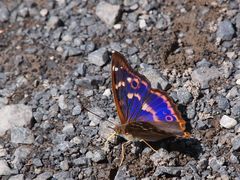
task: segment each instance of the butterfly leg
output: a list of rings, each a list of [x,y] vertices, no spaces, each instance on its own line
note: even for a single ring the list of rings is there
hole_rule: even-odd
[[[121,157],[121,161],[119,165],[120,167],[122,165],[125,155],[125,146],[130,142],[132,141],[128,141],[122,144]]]
[[[142,142],[143,142],[148,146],[155,152],[157,152],[157,150],[156,150],[148,143],[143,139],[139,140]]]
[[[113,133],[109,136],[104,144],[104,146],[105,148],[107,144],[110,140],[110,139],[116,135],[115,131],[114,133]]]

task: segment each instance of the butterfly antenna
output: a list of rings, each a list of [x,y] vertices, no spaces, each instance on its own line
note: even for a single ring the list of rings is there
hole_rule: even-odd
[[[106,126],[109,128],[113,130],[114,130],[114,128],[109,126]],[[112,123],[114,122],[109,121]]]
[[[99,115],[93,112],[87,108],[83,106],[83,110],[84,109],[89,112],[100,118],[101,120],[105,120],[109,122],[114,125],[116,125],[116,124],[109,120],[104,118],[105,117],[102,117]],[[112,129],[114,128],[108,127]]]
[[[83,110],[84,109],[89,112],[93,114],[101,119],[104,119],[104,117],[102,117],[99,115],[95,113],[83,106]]]

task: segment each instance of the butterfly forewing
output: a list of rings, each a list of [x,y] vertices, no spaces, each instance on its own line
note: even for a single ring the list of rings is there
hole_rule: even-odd
[[[132,68],[128,65],[126,61],[122,55],[116,52],[112,54],[112,89],[114,94],[114,98],[119,116],[122,123],[123,124],[127,122],[132,120],[136,120],[137,114],[138,114],[140,109],[141,109],[142,104],[148,93],[148,88],[146,87],[147,83],[144,86],[141,82],[140,84],[141,79],[133,73],[133,72]]]

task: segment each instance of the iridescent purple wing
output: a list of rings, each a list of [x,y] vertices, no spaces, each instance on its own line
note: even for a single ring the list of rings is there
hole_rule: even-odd
[[[157,127],[161,130],[165,130],[172,131],[179,136],[183,136],[185,128],[185,123],[175,105],[165,92],[156,89],[152,89],[150,82],[146,78],[146,77],[133,70],[127,62],[125,58],[121,54],[117,52],[112,52],[112,86],[114,97],[115,102],[117,107],[117,111],[120,118],[122,124],[134,122],[147,122],[152,124]]]
[[[149,89],[145,87],[149,85],[146,82],[145,86],[140,83],[140,78],[136,76],[133,72],[133,69],[129,66],[124,58],[121,54],[117,52],[113,52],[112,55],[112,88],[114,96],[114,100],[116,105],[118,114],[120,118],[122,124],[124,124],[130,121],[133,121],[137,114],[141,108],[143,103],[143,99],[147,97]],[[138,86],[141,85],[141,87]]]

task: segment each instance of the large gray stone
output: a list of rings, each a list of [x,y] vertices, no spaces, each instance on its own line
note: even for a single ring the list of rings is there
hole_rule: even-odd
[[[17,174],[17,170],[14,170],[9,167],[8,163],[4,160],[0,160],[0,176],[9,176],[7,175]]]
[[[221,76],[221,74],[217,68],[213,66],[214,67],[208,68],[210,67],[201,67],[196,69],[192,72],[191,77],[193,81],[199,83],[202,89],[207,89],[209,86],[209,81],[217,78]]]
[[[106,48],[101,48],[89,54],[88,57],[89,62],[98,66],[103,66],[109,59],[108,53]]]
[[[0,130],[0,136],[3,136],[7,130],[9,130],[13,128],[14,127],[21,127],[30,124],[32,116],[32,111],[31,107],[21,104],[17,104],[13,105],[7,105],[0,109],[0,125],[1,123]]]
[[[227,20],[223,20],[225,21],[220,22],[218,26],[217,33],[217,37],[221,39],[222,40],[230,40],[232,39],[235,32],[235,31],[231,22],[232,21]]]
[[[34,137],[32,133],[29,129],[21,127],[16,127],[11,129],[11,141],[12,143],[23,144],[32,144],[34,141]]]
[[[96,15],[105,23],[109,26],[115,25],[114,24],[117,20],[119,16],[120,12],[120,5],[113,5],[108,3],[104,1],[99,2],[96,8]]]
[[[148,78],[151,83],[152,87],[153,88],[157,88],[155,89],[161,88],[163,90],[167,90],[170,86],[170,85],[167,79],[160,73],[154,69],[153,70],[150,66],[146,66],[142,64],[141,66],[143,69],[139,72]]]
[[[22,168],[23,164],[22,166],[22,161],[23,163],[31,152],[31,149],[27,147],[21,146],[15,150],[14,155],[14,161],[13,159],[12,163],[14,167],[14,168],[18,169],[18,170]]]

